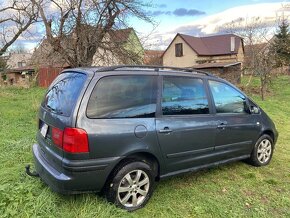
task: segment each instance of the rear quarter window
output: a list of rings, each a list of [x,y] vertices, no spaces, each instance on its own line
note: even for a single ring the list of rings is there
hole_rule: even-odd
[[[65,116],[70,116],[71,113],[79,96],[80,92],[82,89],[87,77],[85,74],[73,72],[66,72],[68,73],[63,73],[58,76],[55,81],[55,82],[49,90],[45,96],[42,106],[54,113]]]
[[[123,75],[121,76],[111,76],[105,77],[99,80],[94,88],[90,97],[87,109],[87,116],[90,118],[137,118],[154,117],[156,109],[157,83],[157,76],[141,75]]]

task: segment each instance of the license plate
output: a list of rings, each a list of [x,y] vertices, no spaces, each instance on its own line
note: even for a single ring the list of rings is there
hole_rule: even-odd
[[[48,130],[48,125],[44,123],[40,130],[41,135],[45,138]]]

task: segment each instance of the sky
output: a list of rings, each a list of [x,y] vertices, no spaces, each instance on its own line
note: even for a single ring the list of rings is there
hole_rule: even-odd
[[[242,19],[250,20],[257,17],[263,20],[269,25],[273,25],[282,14],[290,21],[290,0],[279,1],[271,0],[186,0],[151,0],[152,7],[148,7],[144,8],[147,14],[151,16],[154,21],[155,25],[150,24],[135,18],[129,19],[129,25],[135,29],[141,41],[146,49],[153,49],[164,50],[169,44],[177,33],[181,33],[196,36],[201,36],[219,34],[221,33],[221,27],[228,23]],[[43,36],[43,31],[44,29],[36,25],[31,27],[29,32],[25,37],[21,36],[15,45],[15,48],[21,44],[26,48],[31,50],[38,45]],[[147,0],[143,0],[144,2],[148,2]]]
[[[282,14],[290,21],[290,1],[260,0],[225,0],[219,1],[215,0],[159,0],[157,1],[153,1],[154,7],[147,9],[149,14],[150,14],[158,25],[154,28],[150,25],[134,19],[132,21],[132,25],[138,33],[141,38],[144,42],[145,46],[152,49],[165,49],[169,44],[177,33],[181,33],[196,36],[201,36],[219,34],[222,26],[233,21],[236,21],[242,18],[249,20],[258,17],[270,25],[273,25]]]

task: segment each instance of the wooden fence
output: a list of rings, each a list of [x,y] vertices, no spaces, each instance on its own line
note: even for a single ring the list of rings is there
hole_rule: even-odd
[[[58,67],[41,67],[38,72],[37,80],[40,87],[48,87],[52,82],[60,73],[63,69],[64,68]]]

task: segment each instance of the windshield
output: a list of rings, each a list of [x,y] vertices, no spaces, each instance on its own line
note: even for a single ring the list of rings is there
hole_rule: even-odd
[[[67,72],[69,73],[64,73],[60,74],[57,78],[57,82],[53,85],[47,93],[45,97],[42,105],[52,112],[58,114],[65,116],[70,116],[70,115],[75,104],[79,96],[81,90],[86,79],[86,75],[84,74],[72,72]]]

